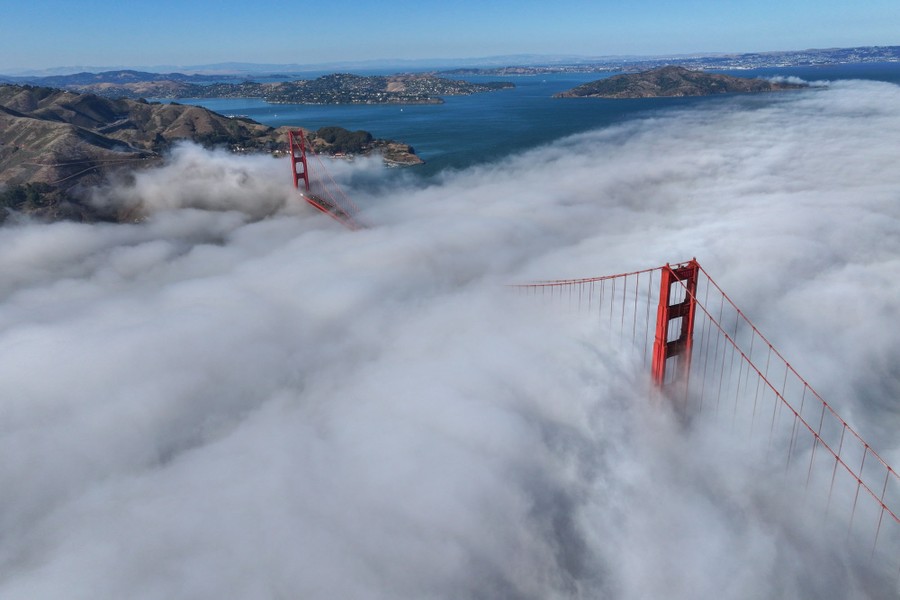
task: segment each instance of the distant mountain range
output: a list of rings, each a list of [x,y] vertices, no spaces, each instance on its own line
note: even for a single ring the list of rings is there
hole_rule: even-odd
[[[126,70],[104,71],[99,72],[81,71],[76,73],[39,76],[0,77],[0,82],[7,83],[22,83],[41,86],[61,88],[71,86],[82,86],[104,84],[121,84],[152,81],[169,80],[187,83],[205,83],[227,79],[240,79],[236,76],[204,75],[176,73],[158,73],[125,69]]]
[[[511,66],[534,67],[550,67],[567,66],[576,67],[593,66],[606,68],[627,65],[639,65],[634,70],[644,69],[663,64],[678,64],[700,68],[705,64],[720,68],[744,68],[748,65],[759,66],[780,66],[858,62],[900,61],[900,46],[865,46],[859,47],[737,53],[702,53],[689,54],[592,56],[523,54],[471,58],[389,59],[349,61],[309,64],[301,64],[228,62],[196,65],[118,66],[76,66],[37,70],[7,69],[0,79],[13,82],[28,78],[70,75],[75,73],[132,70],[156,73],[182,73],[190,75],[241,76],[277,73],[296,74],[318,72],[435,71],[465,68],[470,69],[488,69]]]
[[[472,58],[420,59],[383,59],[333,62],[312,64],[227,62],[193,65],[156,65],[152,66],[120,65],[98,66],[66,66],[43,69],[8,69],[0,78],[19,80],[89,72],[94,73],[131,70],[153,73],[176,73],[242,77],[248,75],[271,74],[302,74],[328,72],[416,72],[442,70],[463,67],[491,67],[512,64],[538,65],[576,63],[602,59],[571,55],[516,54],[512,55]],[[606,57],[611,58],[634,58],[638,57]]]

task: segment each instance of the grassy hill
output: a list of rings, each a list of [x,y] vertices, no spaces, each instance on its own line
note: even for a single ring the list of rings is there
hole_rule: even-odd
[[[156,164],[162,153],[178,140],[191,140],[208,146],[219,145],[260,150],[274,150],[283,144],[282,132],[247,119],[231,119],[200,107],[126,100],[111,100],[88,94],[77,94],[56,89],[30,86],[0,85],[0,200],[5,208],[29,212],[47,218],[114,219],[116,215],[102,215],[80,201],[84,187],[99,183],[110,170]]]

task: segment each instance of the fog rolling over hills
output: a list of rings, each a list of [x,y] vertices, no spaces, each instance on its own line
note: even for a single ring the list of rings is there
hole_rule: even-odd
[[[0,228],[0,428],[0,598],[421,598],[890,598],[896,595],[896,573],[880,573],[830,529],[797,490],[766,477],[767,470],[719,429],[679,427],[665,405],[646,401],[642,371],[626,362],[592,322],[515,299],[503,285],[513,281],[608,274],[697,257],[788,359],[895,466],[899,464],[900,345],[893,324],[900,309],[900,174],[896,167],[900,88],[886,83],[836,82],[826,90],[717,99],[697,108],[661,112],[424,183],[411,177],[388,189],[371,185],[387,172],[371,159],[332,165],[372,228],[351,233],[292,199],[283,162],[183,147],[164,165],[98,191],[95,200],[115,203],[138,197],[152,214],[142,224],[24,224]]]
[[[90,192],[85,188],[101,183],[115,170],[140,168],[156,163],[177,141],[186,140],[212,145],[217,144],[264,150],[281,147],[283,132],[246,119],[230,119],[200,107],[126,100],[111,100],[87,94],[78,94],[55,89],[29,86],[0,85],[0,192],[7,187],[30,186],[44,197],[32,206],[3,202],[0,206],[0,222],[6,217],[6,208],[39,215],[47,219],[66,218],[89,220],[120,218],[118,211],[99,212],[86,199]]]

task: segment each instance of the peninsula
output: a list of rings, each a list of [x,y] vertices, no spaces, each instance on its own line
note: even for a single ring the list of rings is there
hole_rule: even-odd
[[[260,98],[270,103],[287,104],[442,104],[445,96],[469,95],[515,87],[511,82],[474,83],[437,76],[433,74],[401,74],[386,76],[364,76],[341,73],[327,75],[314,79],[264,83],[252,81],[234,82],[211,82],[177,73],[159,74],[134,71],[112,71],[97,74],[85,73],[34,80],[28,83],[62,88],[81,93],[90,93],[109,98],[152,98],[167,99],[190,98]]]
[[[669,97],[702,96],[733,93],[751,93],[803,88],[807,85],[756,79],[743,78],[692,70],[677,66],[667,66],[638,73],[617,75],[587,83],[557,94],[553,97],[562,98],[606,98],[615,99]]]

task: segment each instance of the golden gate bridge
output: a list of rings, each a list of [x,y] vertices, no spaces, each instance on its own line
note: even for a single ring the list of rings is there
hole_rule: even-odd
[[[620,352],[629,353],[646,373],[651,394],[668,402],[686,424],[704,417],[731,430],[730,439],[744,448],[770,478],[781,477],[786,485],[799,485],[811,498],[818,498],[823,522],[845,530],[843,541],[900,579],[900,474],[803,378],[694,258],[687,262],[606,276],[515,284],[511,288],[555,307],[596,318]],[[307,151],[312,151],[302,131],[291,131],[289,141],[294,184],[306,202],[354,231],[364,227],[357,218],[358,210],[329,175],[326,183],[311,181]],[[319,156],[315,156],[323,173],[328,173]]]
[[[292,130],[288,132],[289,155],[291,161],[294,187],[299,189],[304,200],[311,206],[352,230],[362,229],[363,225],[357,220],[358,209],[330,175],[320,157],[312,149],[303,130]],[[323,173],[319,178],[310,178],[310,161],[307,154],[312,154],[318,172]],[[299,188],[302,181],[303,189]]]
[[[818,503],[824,524],[845,529],[842,540],[900,579],[900,476],[876,450],[807,382],[695,260],[616,275],[578,279],[542,281],[511,286],[546,303],[598,319],[614,345],[646,371],[651,394],[668,402],[686,425],[705,417],[716,425],[729,428],[729,439],[740,445],[769,478],[781,477],[784,485],[796,485]]]

